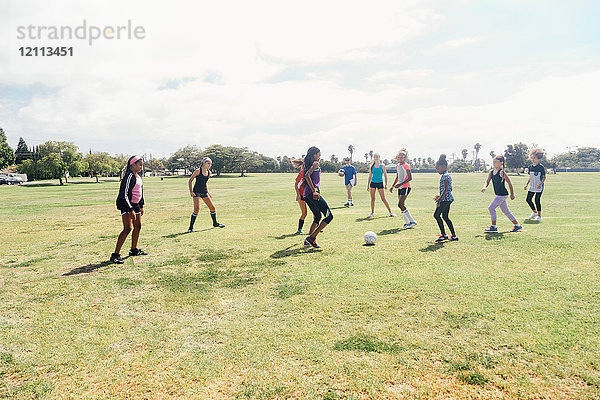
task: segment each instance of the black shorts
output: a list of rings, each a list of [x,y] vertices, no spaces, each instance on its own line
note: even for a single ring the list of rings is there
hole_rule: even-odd
[[[139,204],[140,203],[132,203],[132,208],[136,215],[137,214],[141,214],[141,208]],[[131,211],[128,211],[120,210],[122,215],[129,213]]]
[[[204,198],[209,197],[208,194],[209,193],[202,193],[194,192],[195,196],[197,197]]]
[[[405,187],[407,188],[402,188],[398,190],[398,196],[400,196],[405,195],[403,196],[408,196],[411,190],[411,187]]]
[[[383,189],[384,189],[384,187],[383,182],[371,182],[370,184],[370,188]]]

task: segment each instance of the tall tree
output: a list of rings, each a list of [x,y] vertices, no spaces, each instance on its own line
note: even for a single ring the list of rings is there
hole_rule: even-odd
[[[90,177],[95,177],[97,182],[99,182],[99,176],[106,176],[112,173],[116,169],[118,172],[120,165],[116,160],[109,156],[109,154],[105,152],[97,152],[97,153],[86,154],[85,160],[87,163],[90,173]]]
[[[7,141],[7,137],[4,130],[0,127],[0,168],[4,168],[11,165],[15,162],[15,154],[13,150],[10,146]]]
[[[480,143],[476,143],[474,146],[475,154],[475,159],[478,159],[478,154],[482,146]]]
[[[368,161],[369,154],[367,153],[364,154],[365,159],[365,163],[369,162]]]
[[[371,161],[373,160],[373,155],[374,153],[372,149],[371,151],[370,149],[369,154]]]
[[[506,167],[512,169],[518,173],[524,168],[528,166],[528,146],[522,142],[512,145],[508,145],[504,153]]]
[[[67,172],[72,171],[76,174],[80,171],[77,170],[83,165],[74,163],[82,161],[82,155],[77,152],[78,147],[72,142],[56,141],[48,141],[37,147],[42,161],[48,156],[52,154],[57,154],[62,159],[62,163],[55,163],[53,160],[51,164],[48,164],[49,161],[54,159],[48,159],[41,164],[53,178],[57,178],[55,172],[57,168],[62,168],[62,176],[60,180],[62,186],[62,177],[64,177],[67,182]]]
[[[489,154],[492,159],[497,155],[495,153],[492,149]]]
[[[352,163],[352,156],[355,149],[353,145],[350,144],[348,147],[348,150],[350,154],[350,159]]]
[[[468,154],[468,150],[467,149],[463,149],[461,152],[463,159],[463,161],[466,161],[466,158]]]
[[[17,147],[15,151],[15,163],[18,164],[22,163],[24,159],[31,159],[32,157],[32,153],[29,149],[25,142],[25,140],[21,137],[20,136],[19,141]]]

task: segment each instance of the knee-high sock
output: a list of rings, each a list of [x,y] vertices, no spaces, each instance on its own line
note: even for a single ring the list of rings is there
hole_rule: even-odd
[[[197,217],[197,214],[192,213],[190,221],[189,230],[193,230],[194,225]]]
[[[416,222],[412,216],[409,210],[407,208],[404,212],[403,210],[403,216],[405,216],[405,219],[408,218],[408,222],[416,223]]]
[[[299,219],[298,224],[298,231],[302,230],[304,224],[304,220],[303,219]]]
[[[213,221],[213,225],[215,226],[219,224],[218,223],[216,217],[216,211],[211,211],[210,214]]]

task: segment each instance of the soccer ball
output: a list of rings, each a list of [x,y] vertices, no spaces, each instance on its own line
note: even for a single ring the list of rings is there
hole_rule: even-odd
[[[367,245],[374,245],[377,239],[377,235],[373,232],[371,231],[367,231],[364,235],[364,240]]]
[[[344,169],[340,169],[338,172],[338,174],[344,174],[345,173]]]

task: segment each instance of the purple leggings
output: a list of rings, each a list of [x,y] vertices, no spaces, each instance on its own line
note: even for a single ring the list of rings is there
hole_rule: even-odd
[[[502,212],[508,217],[510,221],[514,221],[516,219],[513,215],[508,208],[507,201],[508,196],[496,196],[492,202],[489,207],[490,216],[492,221],[497,221],[496,208],[499,206]]]

